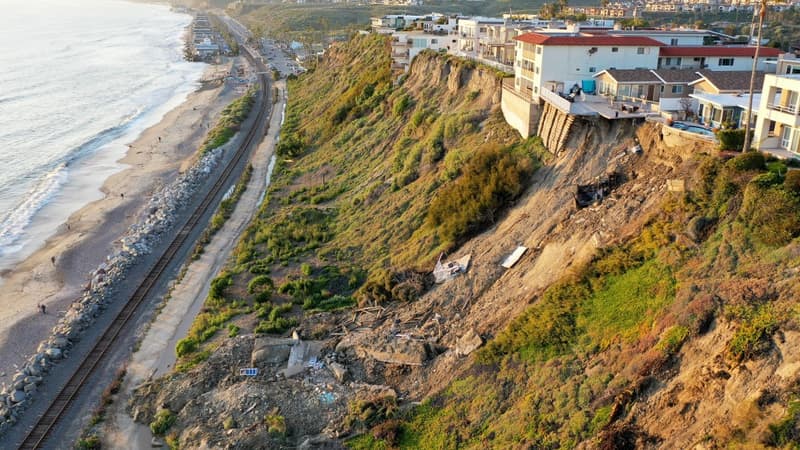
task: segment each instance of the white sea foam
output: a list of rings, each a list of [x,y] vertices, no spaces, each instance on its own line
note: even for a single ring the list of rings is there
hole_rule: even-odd
[[[68,173],[67,164],[62,163],[41,178],[22,200],[15,209],[0,213],[0,256],[17,251],[22,247],[17,242],[34,216],[50,199],[66,181]]]
[[[183,102],[188,94],[195,89],[204,69],[204,65],[182,61],[182,34],[191,17],[170,12],[167,6],[109,0],[0,0],[0,7],[4,12],[4,25],[0,30],[0,99],[0,197],[0,270],[34,251],[71,213],[99,196],[99,187],[106,178],[123,167],[115,162],[125,154],[126,144],[134,140],[144,129],[155,124],[172,108]]]

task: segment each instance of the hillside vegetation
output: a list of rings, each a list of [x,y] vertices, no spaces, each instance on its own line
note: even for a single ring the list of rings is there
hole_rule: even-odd
[[[204,344],[226,326],[231,335],[248,332],[281,334],[298,324],[303,312],[310,313],[397,300],[412,301],[430,286],[429,273],[439,253],[451,251],[471,236],[491,225],[520,194],[538,165],[539,141],[521,141],[505,123],[499,110],[500,75],[490,69],[431,52],[418,57],[410,74],[398,80],[391,72],[387,38],[371,34],[331,48],[326,58],[313,72],[289,82],[289,104],[277,149],[278,159],[272,184],[254,222],[245,231],[226,270],[213,280],[206,306],[187,337],[178,346],[186,369],[210,355]]]
[[[606,449],[661,448],[689,448],[702,441],[702,448],[795,448],[800,445],[797,376],[794,370],[779,377],[781,363],[793,367],[798,355],[786,348],[797,345],[798,316],[796,271],[800,260],[800,193],[797,174],[776,161],[767,166],[761,154],[747,153],[725,162],[713,157],[700,157],[691,192],[669,197],[633,239],[604,249],[588,264],[571,272],[549,288],[525,311],[476,354],[465,377],[455,381],[399,421],[395,420],[349,442],[352,448],[512,448],[563,449],[579,446]],[[698,368],[706,365],[717,367],[712,373]]]

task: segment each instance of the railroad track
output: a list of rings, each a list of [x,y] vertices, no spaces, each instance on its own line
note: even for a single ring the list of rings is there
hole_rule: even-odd
[[[187,240],[192,231],[198,226],[204,213],[210,208],[216,198],[228,183],[235,169],[248,152],[254,142],[263,137],[264,119],[268,108],[272,108],[266,75],[261,74],[259,78],[260,85],[261,107],[243,142],[198,207],[194,210],[189,218],[134,292],[72,376],[62,388],[20,445],[19,449],[37,449],[42,447],[69,408],[77,398],[87,380],[107,357],[118,342],[122,331],[134,316],[138,308],[148,297]],[[245,47],[241,46],[244,50],[245,57],[258,72],[264,71],[262,66]]]

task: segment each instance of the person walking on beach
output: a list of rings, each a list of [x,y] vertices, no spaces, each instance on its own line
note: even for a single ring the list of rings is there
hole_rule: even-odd
[[[54,266],[55,264],[55,258],[56,260],[55,256],[51,256],[51,262]]]

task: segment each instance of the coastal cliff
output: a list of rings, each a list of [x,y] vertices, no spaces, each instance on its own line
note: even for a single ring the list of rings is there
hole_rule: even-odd
[[[259,215],[245,233],[228,268],[214,280],[204,311],[177,350],[182,362],[174,374],[141,385],[130,407],[135,418],[184,447],[250,448],[258,444],[367,448],[715,448],[740,445],[785,446],[796,440],[797,351],[796,272],[800,223],[797,179],[782,165],[749,153],[723,162],[710,146],[687,148],[664,140],[660,124],[578,118],[557,158],[545,151],[537,137],[522,141],[499,113],[501,77],[491,69],[433,52],[422,52],[399,81],[391,77],[388,42],[372,34],[333,47],[314,71],[290,83],[290,104],[278,152],[282,158]],[[470,256],[461,274],[435,286],[429,274],[442,252],[447,260]],[[586,208],[576,200],[576,185],[602,192]],[[500,265],[520,245],[528,250],[508,269]],[[236,368],[258,367],[257,376],[244,377]]]

